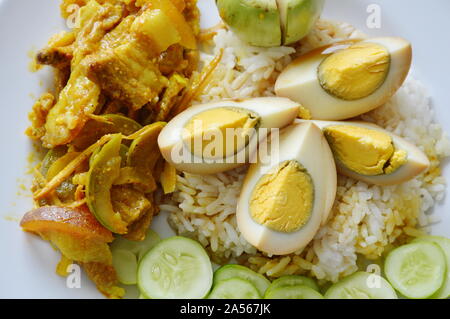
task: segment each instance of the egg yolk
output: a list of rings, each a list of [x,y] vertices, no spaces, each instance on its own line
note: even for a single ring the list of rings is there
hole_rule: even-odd
[[[307,223],[310,218],[313,206],[314,196],[314,189],[311,177],[302,165],[295,161],[288,161],[281,164],[274,172],[264,175],[258,182],[251,195],[250,202],[250,212],[253,219],[258,223],[276,231],[289,233],[297,230]]]
[[[371,43],[358,43],[347,48],[336,52],[326,58],[319,67],[318,72],[319,81],[322,87],[330,94],[338,98],[345,100],[357,100],[368,96],[375,92],[384,82],[389,71],[390,65],[390,55],[387,49],[379,44]]]
[[[194,154],[199,157],[206,158],[224,158],[235,154],[241,149],[245,147],[254,133],[256,128],[259,123],[259,117],[247,110],[236,108],[226,108],[224,107],[207,110],[192,117],[185,127],[184,139],[190,150]]]
[[[299,113],[297,117],[303,119],[307,120],[311,120],[312,118],[311,112],[310,110],[306,108],[301,105],[300,105],[299,109]]]
[[[336,158],[344,165],[351,170],[362,175],[372,176],[392,173],[407,161],[407,153],[403,150],[396,150],[390,135],[380,131],[357,126],[343,125],[330,126],[325,128],[324,133]]]

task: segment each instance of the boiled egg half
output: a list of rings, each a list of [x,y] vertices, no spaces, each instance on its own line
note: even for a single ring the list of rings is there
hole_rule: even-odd
[[[229,170],[248,163],[255,152],[259,142],[265,139],[272,129],[279,129],[291,124],[300,113],[300,105],[285,98],[272,97],[241,100],[230,100],[193,106],[173,118],[165,127],[159,135],[158,144],[163,157],[178,170],[195,174],[212,174]]]
[[[278,152],[275,160],[256,163],[251,165],[244,181],[237,207],[237,221],[239,229],[247,241],[263,252],[273,255],[283,255],[295,252],[305,247],[313,238],[321,225],[327,219],[336,195],[336,169],[332,154],[320,129],[313,122],[296,123],[281,130],[276,148]]]
[[[316,125],[322,129],[333,153],[338,170],[342,174],[372,184],[385,186],[399,184],[407,181],[427,170],[430,166],[430,162],[428,158],[420,149],[403,138],[380,127],[372,123],[360,122],[328,121],[311,121]],[[304,120],[298,120],[299,123]]]
[[[339,120],[348,119],[370,111],[386,103],[389,98],[393,96],[403,83],[410,69],[412,56],[411,44],[402,38],[392,37],[384,37],[365,40],[351,40],[340,42],[314,50],[293,61],[279,76],[275,85],[275,91],[278,96],[286,97],[300,103],[310,111],[313,119],[324,120]]]

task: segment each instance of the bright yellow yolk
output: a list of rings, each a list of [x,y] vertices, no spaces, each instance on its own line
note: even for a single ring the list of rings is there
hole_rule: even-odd
[[[311,215],[314,198],[314,189],[312,179],[305,169],[297,161],[289,161],[281,164],[275,172],[265,175],[259,180],[252,193],[250,200],[250,212],[253,219],[260,224],[277,231],[290,233],[297,230],[307,223]]]
[[[259,122],[259,117],[246,110],[234,108],[224,108],[226,107],[208,110],[196,115],[189,121],[185,127],[185,134],[184,138],[191,152],[199,157],[208,158],[222,158],[230,156],[234,154],[239,150],[245,147]]]
[[[407,152],[403,150],[396,150],[392,156],[389,160],[389,164],[385,167],[384,172],[385,174],[389,174],[393,173],[399,168],[407,162]]]
[[[357,100],[368,96],[375,92],[384,82],[389,71],[390,65],[390,55],[386,48],[380,45],[373,43],[358,43],[331,55],[324,60],[319,67],[318,74],[320,83],[327,92],[336,97],[345,100]]]
[[[312,118],[312,116],[310,110],[302,106],[300,106],[299,115],[298,113],[298,118],[304,119],[307,120],[311,120]]]
[[[324,131],[326,137],[334,154],[341,163],[351,170],[362,175],[372,176],[392,173],[405,163],[407,159],[407,153],[402,150],[395,150],[391,136],[385,133],[375,130],[356,126],[344,125],[328,126]]]

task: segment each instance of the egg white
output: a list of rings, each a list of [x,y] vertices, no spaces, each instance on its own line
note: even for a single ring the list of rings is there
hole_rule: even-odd
[[[403,138],[374,124],[360,121],[321,121],[315,120],[310,122],[312,122],[322,130],[329,126],[344,125],[356,126],[379,131],[391,136],[394,146],[396,150],[403,150],[407,152],[407,162],[390,174],[377,175],[373,176],[363,175],[355,172],[351,170],[344,165],[337,159],[335,159],[338,171],[343,175],[372,184],[383,186],[396,185],[407,181],[427,170],[430,165],[430,161],[423,151]],[[306,122],[303,120],[296,120],[299,122]]]
[[[386,48],[390,55],[390,67],[386,78],[382,85],[374,92],[367,97],[351,101],[340,99],[330,94],[323,89],[318,78],[318,69],[323,60],[335,52],[346,48],[356,43],[361,42],[360,40],[348,40],[317,49],[300,57],[287,66],[280,75],[277,80],[275,86],[275,91],[278,96],[290,98],[292,100],[300,103],[305,107],[310,110],[312,118],[319,120],[339,120],[348,119],[370,111],[386,103],[389,98],[393,96],[398,89],[403,83],[410,69],[412,57],[412,51],[411,44],[407,41],[401,38],[393,37],[385,37],[383,38],[375,38],[362,41],[363,42],[378,44]]]
[[[259,163],[251,165],[244,181],[237,207],[237,222],[239,229],[247,241],[263,252],[274,255],[283,255],[295,252],[305,247],[313,238],[321,225],[327,218],[336,194],[336,170],[331,151],[320,129],[311,122],[294,123],[281,131],[279,141],[279,156],[276,163]],[[314,200],[310,220],[298,230],[294,232],[287,233],[274,230],[258,223],[252,218],[250,211],[250,201],[252,193],[261,177],[278,167],[281,162],[294,160],[300,163],[307,171],[312,178],[314,191]]]
[[[266,138],[268,134],[263,134],[260,129],[282,128],[292,123],[299,113],[299,104],[291,101],[285,98],[271,97],[257,98],[242,100],[229,100],[192,106],[172,119],[164,128],[160,134],[158,140],[159,147],[162,154],[165,159],[179,170],[195,174],[213,174],[229,170],[243,165],[247,163],[249,158],[257,149],[258,142]],[[228,157],[222,162],[212,162],[193,155],[186,144],[183,140],[183,130],[187,123],[196,115],[208,110],[224,107],[228,107],[244,109],[256,114],[260,117],[260,120],[256,135],[252,137],[247,146],[238,151],[237,153]],[[173,157],[174,148],[181,150],[184,160],[182,164]],[[244,155],[245,162],[237,161],[241,158],[243,152],[247,153]],[[194,157],[194,161],[190,160]]]

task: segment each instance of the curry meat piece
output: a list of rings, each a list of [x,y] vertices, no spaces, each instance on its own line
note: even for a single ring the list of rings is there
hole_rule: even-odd
[[[48,45],[43,49],[39,51],[36,57],[37,63],[44,65],[49,65],[59,69],[70,65],[73,57],[73,52],[74,46],[75,36],[74,32],[65,32],[65,31],[57,34],[52,37],[49,41]]]
[[[105,52],[101,52],[90,61],[88,74],[90,78],[99,84],[106,94],[112,99],[116,99],[120,100],[131,109],[137,110],[147,103],[156,98],[167,84],[167,79],[160,72],[158,66],[152,63],[148,56],[148,50],[138,42],[135,38],[133,41],[109,50]]]
[[[47,116],[50,110],[55,104],[55,98],[52,94],[48,93],[44,93],[35,103],[32,108],[32,110],[29,115],[29,120],[31,121],[32,125],[26,130],[26,134],[31,138],[35,140],[41,139],[45,134],[45,124]]]
[[[145,211],[145,212],[140,218],[130,225],[128,227],[128,233],[123,236],[125,238],[132,241],[141,241],[145,239],[147,233],[152,221],[153,217],[159,213],[159,209],[153,197],[153,194],[147,194],[147,200],[149,201],[150,205],[149,209]]]
[[[42,138],[43,146],[50,148],[71,142],[82,128],[87,119],[87,114],[92,114],[97,106],[100,94],[100,88],[85,76],[85,67],[80,64],[72,74],[66,86],[61,92],[58,101],[48,114],[45,126],[45,134]]]
[[[188,50],[178,43],[179,39],[177,29],[166,20],[166,15],[158,16],[153,13],[161,11],[152,9],[150,1],[140,1],[149,4],[149,8],[143,8],[139,13],[127,17],[113,30],[105,36],[100,45],[101,49],[90,57],[88,71],[88,77],[99,85],[104,93],[112,100],[119,100],[130,109],[135,111],[140,109],[145,105],[149,103],[157,106],[167,88],[172,95],[174,91],[170,85],[179,86],[180,81],[176,82],[168,80],[175,72],[184,78],[189,77],[193,70],[192,64],[197,65],[197,60],[192,59],[196,50]],[[198,24],[198,15],[192,13],[196,10],[195,1],[176,1],[171,2],[182,2],[175,5],[181,7],[184,15],[196,21],[186,21],[192,25]],[[162,28],[166,27],[172,31],[167,31],[156,40],[154,36],[155,28]],[[177,94],[182,90],[175,89]]]
[[[145,21],[151,9],[143,11],[139,16],[129,16],[114,30],[108,35],[105,38],[101,45],[102,49],[90,58],[88,74],[89,78],[99,84],[106,95],[110,98],[122,101],[127,107],[133,110],[138,110],[151,101],[157,100],[163,89],[169,85],[168,79],[161,73],[161,69],[157,63],[160,48],[157,44],[153,43],[151,38],[145,36],[145,31],[146,25],[139,20]],[[166,75],[171,72],[176,68],[172,67],[165,71]],[[183,50],[180,46],[182,55]],[[169,40],[168,44],[172,44]],[[174,65],[179,64],[175,62]]]
[[[49,112],[46,120],[45,129],[45,134],[42,138],[43,146],[50,148],[59,145],[67,144],[73,140],[79,132],[88,118],[88,115],[93,113],[97,107],[101,91],[99,86],[87,78],[86,73],[87,70],[85,60],[88,55],[97,49],[100,41],[107,32],[119,23],[124,13],[124,6],[106,4],[102,7],[95,1],[91,1],[80,10],[80,23],[81,27],[75,32],[71,62],[71,67],[72,71],[67,84],[60,93],[56,104]],[[52,52],[51,45],[50,48],[44,51]],[[57,61],[56,66],[63,62]],[[50,41],[54,43],[59,41]],[[52,60],[50,57],[48,63]],[[53,50],[57,48],[56,45]]]
[[[151,204],[149,200],[145,197],[144,193],[137,190],[128,185],[122,186],[114,186],[111,190],[111,195],[113,207],[115,212],[119,212],[122,218],[128,225],[136,221],[140,218],[151,208]]]

